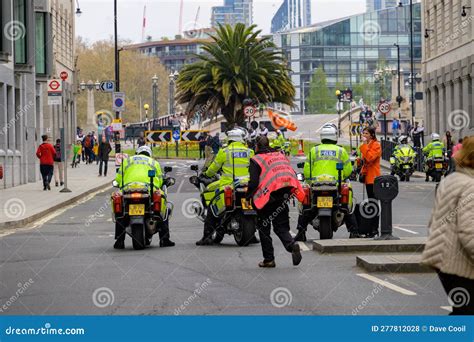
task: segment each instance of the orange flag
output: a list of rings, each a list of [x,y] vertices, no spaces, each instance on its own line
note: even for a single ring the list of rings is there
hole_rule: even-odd
[[[293,121],[292,121],[288,118],[273,112],[271,110],[267,110],[268,114],[273,126],[274,127],[278,129],[282,127],[284,127],[292,131],[296,131],[297,127]]]

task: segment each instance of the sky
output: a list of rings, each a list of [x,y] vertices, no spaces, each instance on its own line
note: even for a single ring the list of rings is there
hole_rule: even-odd
[[[165,36],[171,38],[179,33],[179,14],[180,0],[118,0],[118,34],[120,39],[130,40],[137,43],[141,42],[143,10],[146,4],[146,12],[147,24],[145,36],[151,35],[155,41]],[[76,19],[76,35],[84,38],[90,42],[107,39],[113,36],[113,0],[78,0],[82,15]],[[366,0],[311,0],[312,10],[312,24],[364,12]],[[195,0],[184,0],[183,17],[183,28],[195,29],[195,19],[198,8],[200,7],[196,28],[210,27],[211,7],[222,5],[225,0],[209,0],[205,1]],[[271,19],[284,0],[254,0],[254,23],[261,29],[263,34],[270,33]]]

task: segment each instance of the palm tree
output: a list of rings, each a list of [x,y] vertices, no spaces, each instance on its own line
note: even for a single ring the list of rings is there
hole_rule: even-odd
[[[289,70],[280,52],[275,51],[276,46],[267,38],[257,38],[261,30],[255,31],[256,25],[248,27],[239,23],[233,27],[229,25],[219,25],[211,42],[203,44],[204,55],[196,55],[197,62],[183,67],[177,80],[177,92],[176,99],[179,104],[187,104],[187,113],[211,111],[214,115],[219,108],[230,126],[244,122],[243,105],[246,100],[251,100],[255,103],[279,102],[292,106],[295,93],[294,87],[288,74]]]

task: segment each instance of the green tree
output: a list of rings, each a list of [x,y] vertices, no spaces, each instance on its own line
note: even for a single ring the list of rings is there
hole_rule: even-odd
[[[244,122],[243,103],[246,98],[260,103],[279,102],[292,106],[295,90],[288,74],[289,70],[280,52],[275,51],[275,46],[268,37],[257,38],[261,31],[256,29],[255,25],[247,27],[243,24],[238,24],[233,27],[229,25],[219,26],[212,37],[212,42],[204,43],[203,50],[207,53],[202,55],[196,55],[197,62],[184,66],[177,80],[177,94],[176,99],[179,104],[187,104],[187,112],[191,113],[204,106],[213,114],[220,110],[230,126]]]
[[[334,107],[336,102],[335,96],[332,96],[327,84],[327,78],[325,73],[323,69],[320,67],[315,70],[310,85],[310,94],[307,101],[309,111],[313,113],[330,113],[335,111]]]

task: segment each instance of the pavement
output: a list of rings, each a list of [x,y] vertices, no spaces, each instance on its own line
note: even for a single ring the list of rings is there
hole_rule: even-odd
[[[159,248],[157,241],[153,241],[151,247],[141,251],[134,251],[127,236],[125,250],[113,250],[114,225],[111,219],[109,199],[112,188],[108,187],[41,220],[27,224],[21,229],[3,228],[0,240],[0,315],[74,315],[78,314],[99,315],[230,315],[234,314],[257,315],[448,315],[449,304],[440,281],[434,273],[369,272],[356,266],[356,257],[362,253],[320,254],[311,250],[313,240],[319,239],[319,234],[310,227],[307,234],[310,241],[300,244],[304,261],[297,267],[292,266],[291,257],[273,234],[277,267],[273,269],[259,269],[256,264],[263,259],[260,246],[238,247],[231,236],[226,236],[221,245],[199,247],[194,244],[202,235],[203,224],[188,211],[193,199],[199,199],[198,190],[187,180],[192,173],[189,168],[195,161],[162,161],[161,166],[173,166],[172,176],[176,178],[176,183],[170,190],[169,198],[176,205],[170,221],[171,237],[177,244],[172,248]],[[400,183],[400,194],[394,202],[394,234],[402,238],[425,237],[433,203],[435,184],[414,179],[408,183]],[[294,235],[298,215],[296,207],[290,206],[290,224]],[[355,195],[359,200],[364,198],[361,184],[353,183]],[[348,233],[342,226],[335,234],[335,239],[347,238]],[[39,186],[33,196],[44,193]],[[20,296],[16,292],[21,286],[24,290]],[[80,170],[86,170],[89,166],[81,166]],[[299,162],[298,158],[293,158],[293,163]]]
[[[22,227],[51,213],[56,210],[73,203],[101,189],[109,188],[115,176],[114,161],[109,161],[107,177],[98,177],[98,165],[95,163],[87,165],[83,163],[76,168],[68,167],[68,188],[71,192],[64,193],[59,191],[63,189],[63,186],[55,187],[54,176],[51,184],[51,191],[43,191],[43,185],[41,180],[35,183],[30,183],[6,189],[0,190],[0,234],[4,228]]]

